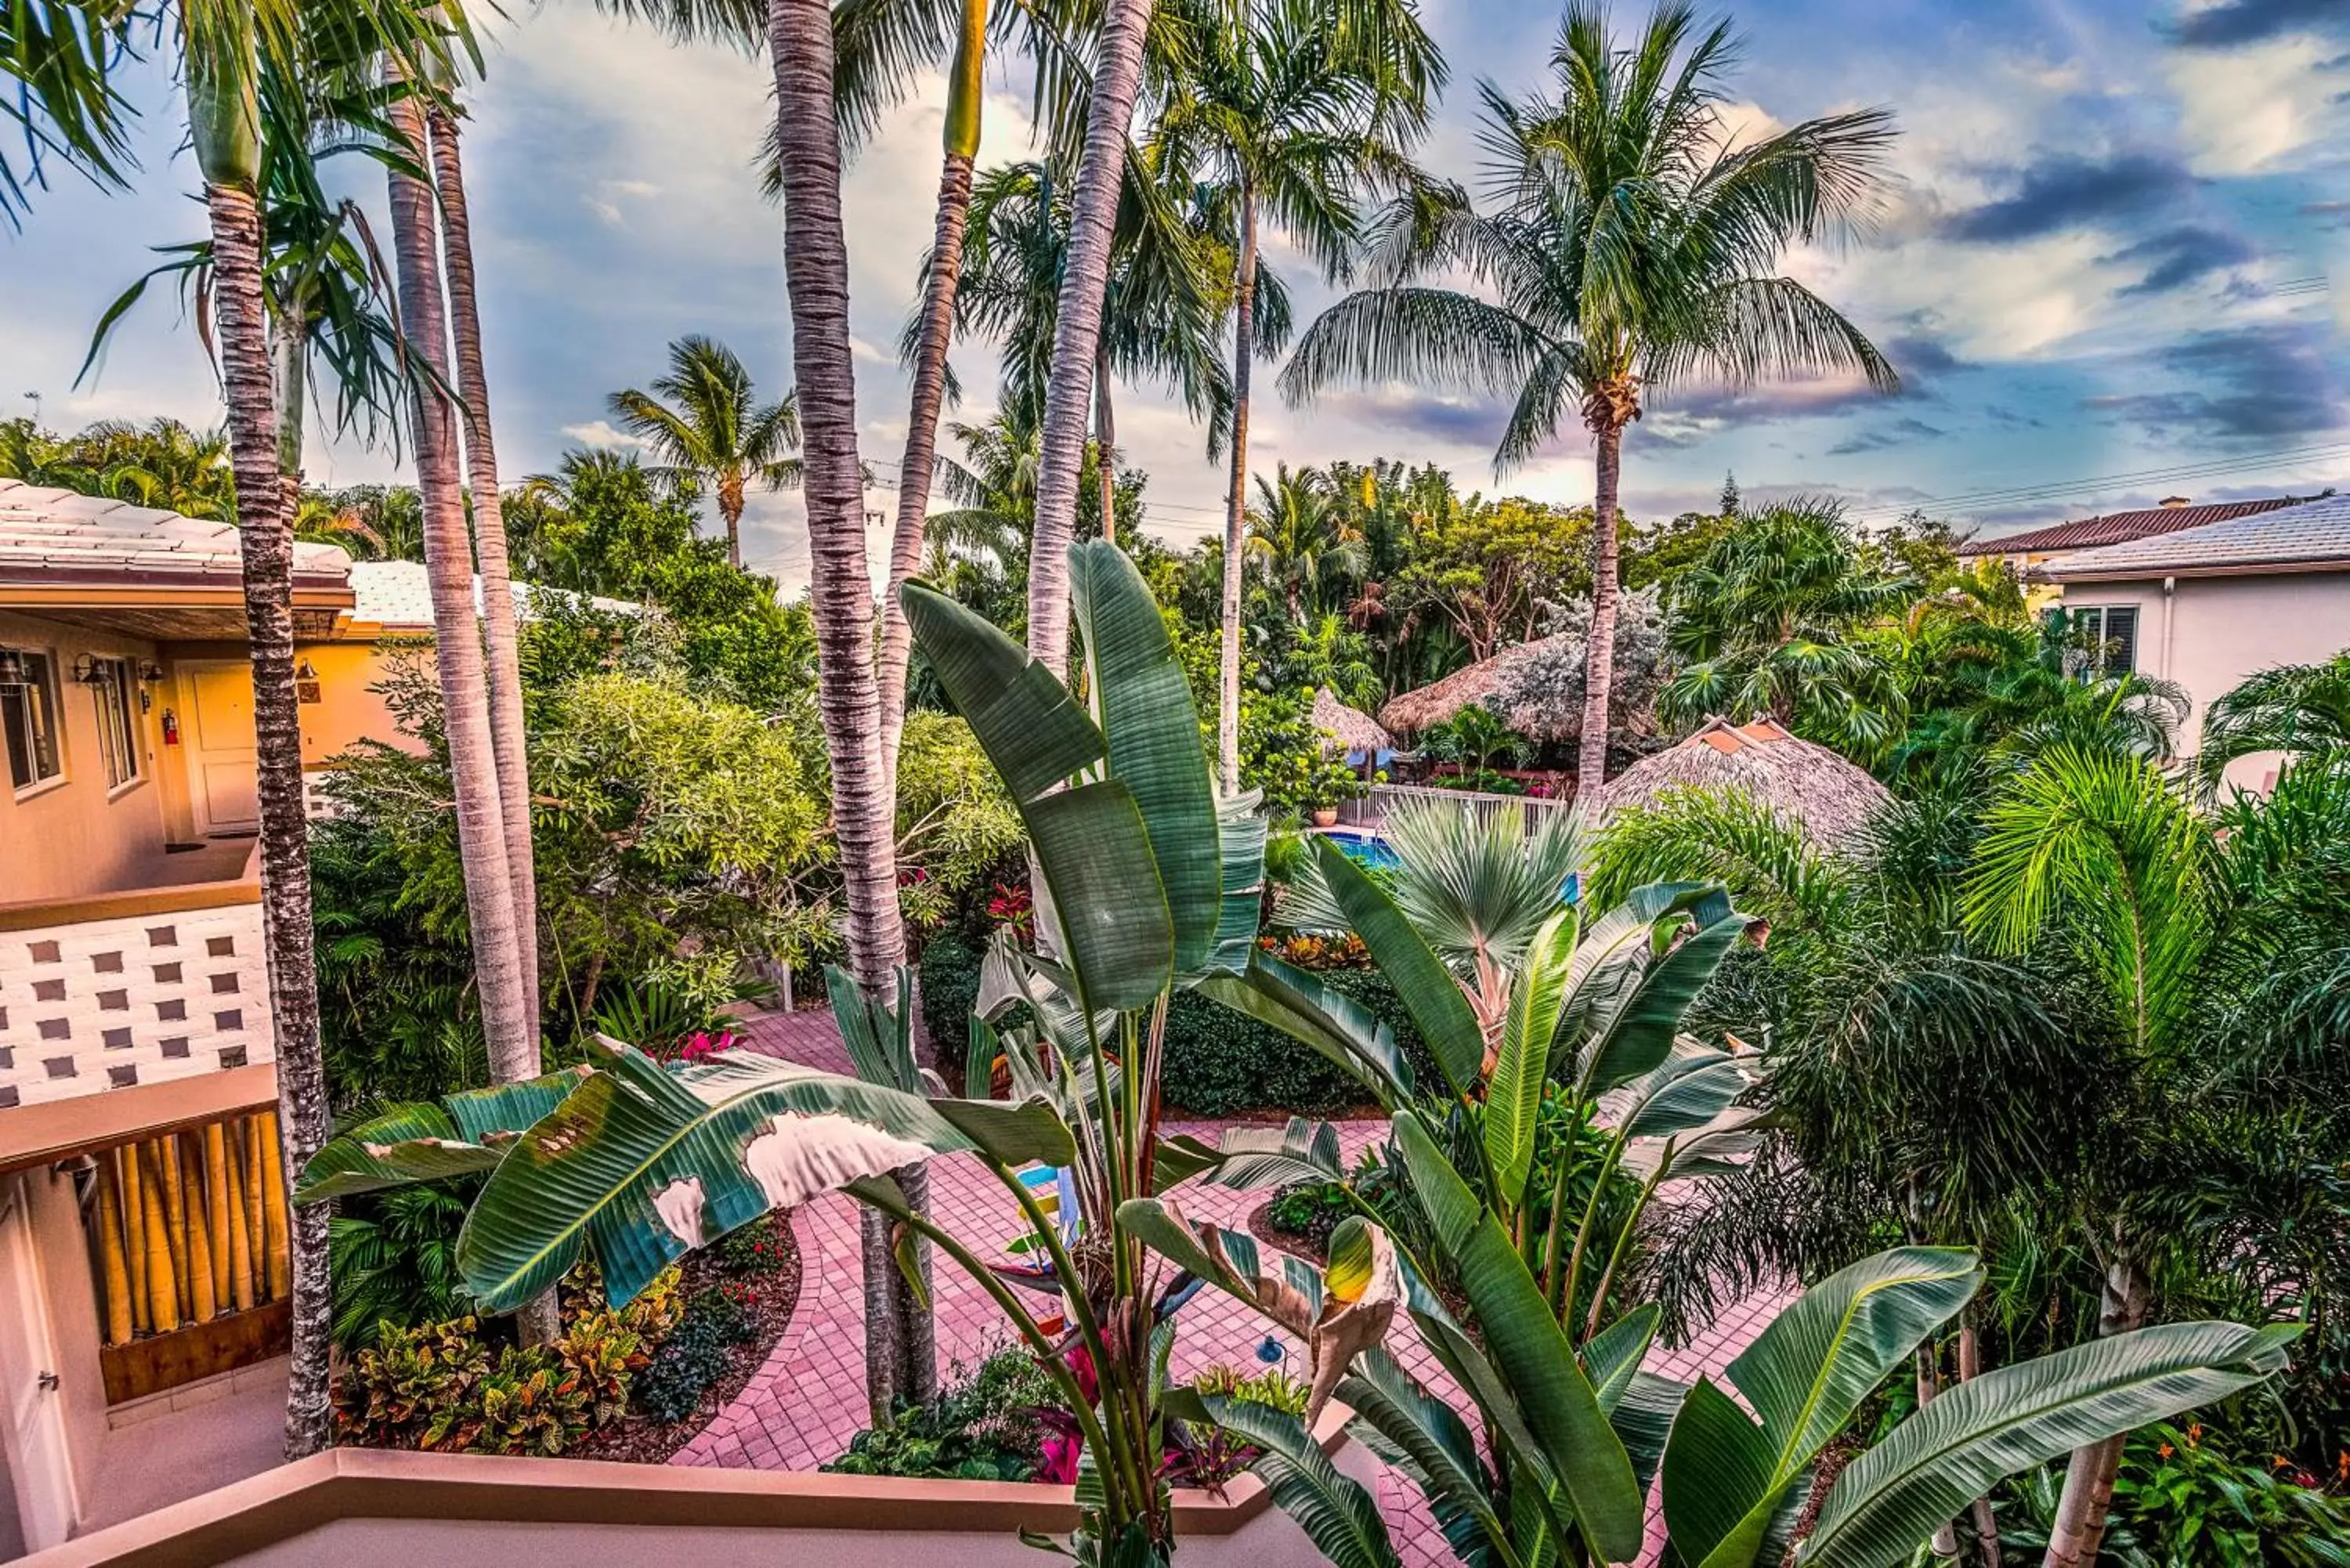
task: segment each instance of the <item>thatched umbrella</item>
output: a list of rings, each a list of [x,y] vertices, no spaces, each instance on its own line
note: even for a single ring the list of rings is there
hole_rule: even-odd
[[[1317,730],[1335,737],[1336,749],[1375,757],[1379,751],[1392,751],[1396,745],[1394,738],[1367,713],[1339,701],[1326,686],[1316,690],[1311,718]]]
[[[1449,721],[1463,709],[1481,704],[1490,705],[1513,689],[1514,677],[1522,669],[1563,655],[1581,659],[1585,639],[1579,632],[1565,632],[1501,650],[1485,659],[1460,670],[1428,686],[1397,695],[1379,712],[1379,722],[1397,732],[1412,733]],[[1579,729],[1579,714],[1569,720],[1565,733],[1551,732],[1556,726],[1544,723],[1538,730],[1527,730],[1505,713],[1504,720],[1533,740],[1563,742],[1574,741]]]
[[[1876,778],[1829,749],[1794,736],[1768,720],[1738,726],[1717,717],[1682,742],[1636,763],[1601,788],[1592,805],[1597,820],[1629,806],[1644,805],[1671,788],[1690,787],[1733,791],[1752,795],[1798,822],[1815,846],[1832,851],[1851,846],[1872,816],[1892,797]]]

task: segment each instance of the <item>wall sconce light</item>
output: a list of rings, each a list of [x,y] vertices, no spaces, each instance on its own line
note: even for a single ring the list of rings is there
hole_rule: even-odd
[[[28,684],[26,667],[20,652],[15,649],[0,648],[0,687],[19,687]]]
[[[164,678],[164,670],[159,662],[150,659],[140,661],[137,671],[137,678],[141,683],[152,684],[161,682]]]
[[[100,686],[109,683],[112,679],[112,667],[108,663],[99,661],[88,654],[78,657],[72,670],[72,679],[78,683],[88,686]]]
[[[306,657],[298,661],[294,673],[296,680],[316,680],[319,676],[312,661]]]

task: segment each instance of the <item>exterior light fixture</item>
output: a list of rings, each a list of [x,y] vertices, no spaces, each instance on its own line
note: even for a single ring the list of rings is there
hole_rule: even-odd
[[[151,659],[140,661],[137,671],[138,680],[143,683],[152,684],[161,682],[165,673],[160,663]]]
[[[0,687],[20,687],[29,683],[26,669],[20,651],[13,649],[0,648]]]

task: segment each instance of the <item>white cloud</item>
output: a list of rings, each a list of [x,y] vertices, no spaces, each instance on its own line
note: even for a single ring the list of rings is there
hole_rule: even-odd
[[[646,444],[642,439],[616,428],[608,420],[598,419],[594,421],[567,425],[560,428],[559,433],[569,440],[592,448],[643,448]]]
[[[2341,73],[2323,68],[2336,50],[2317,37],[2302,35],[2232,50],[2172,50],[2168,76],[2179,104],[2182,133],[2195,172],[2209,177],[2267,173],[2304,166],[2311,159],[2296,155],[2331,155],[2345,127]]]

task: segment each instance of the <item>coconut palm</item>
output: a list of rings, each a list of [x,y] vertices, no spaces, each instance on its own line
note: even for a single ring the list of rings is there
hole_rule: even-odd
[[[389,114],[397,143],[411,153],[413,166],[390,169],[391,222],[402,329],[419,369],[411,379],[411,444],[416,462],[435,636],[434,658],[458,830],[470,940],[493,1076],[500,1083],[523,1082],[538,1073],[538,1025],[525,972],[507,823],[491,711],[490,681],[476,598],[473,545],[467,525],[458,423],[448,358],[448,327],[436,195],[431,178],[423,92],[397,93]]]
[[[1592,619],[1579,771],[1586,789],[1605,778],[1607,706],[1619,593],[1618,486],[1622,437],[1648,396],[1700,378],[1739,385],[1778,375],[1856,374],[1883,389],[1897,384],[1893,369],[1857,327],[1777,267],[1790,246],[1847,234],[1866,221],[1881,189],[1891,120],[1880,109],[1842,111],[1743,143],[1724,136],[1725,74],[1736,53],[1727,21],[1700,31],[1687,0],[1663,0],[1628,47],[1615,42],[1605,5],[1575,0],[1553,57],[1555,90],[1513,100],[1491,85],[1484,89],[1484,146],[1494,209],[1479,213],[1461,192],[1398,205],[1383,230],[1383,281],[1333,306],[1304,335],[1281,382],[1293,401],[1342,380],[1404,382],[1515,399],[1496,452],[1497,473],[1522,463],[1578,416],[1595,441],[1596,482]],[[1457,271],[1475,280],[1480,295],[1418,282]]]
[[[63,162],[109,188],[122,188],[131,161],[128,130],[132,110],[111,79],[115,64],[126,54],[132,17],[128,11],[70,0],[31,0],[0,13],[0,76],[12,85],[0,94],[0,120],[23,151],[0,144],[0,218],[16,227],[28,209],[30,189],[47,185],[48,163]]]
[[[1105,0],[1069,225],[1070,236],[1054,321],[1054,348],[1042,432],[1042,461],[1029,579],[1027,648],[1055,676],[1066,674],[1069,634],[1069,550],[1074,542],[1079,485],[1107,290],[1114,262],[1116,218],[1126,180],[1128,130],[1140,82],[1144,47],[1155,0]]]
[[[1875,569],[1864,560],[1838,504],[1826,500],[1793,500],[1740,514],[1735,525],[1667,586],[1668,644],[1680,664],[1658,697],[1660,716],[1688,726],[1717,714],[1739,722],[1767,717],[1867,761],[1880,754],[1900,735],[1906,703],[1894,674],[1874,649],[1853,636],[1858,629],[1900,614],[1918,594],[1915,580]]]
[[[1232,415],[1222,608],[1219,733],[1221,779],[1227,792],[1239,789],[1240,622],[1245,546],[1251,370],[1259,351],[1255,310],[1261,219],[1270,221],[1335,278],[1348,272],[1358,236],[1357,200],[1374,189],[1408,186],[1418,178],[1407,156],[1445,81],[1443,62],[1408,0],[1180,0],[1169,7],[1184,41],[1181,63],[1168,84],[1153,139],[1170,165],[1193,171],[1228,194],[1239,238],[1232,272]]]
[[[1257,475],[1258,503],[1249,514],[1248,555],[1259,561],[1280,589],[1292,626],[1305,627],[1308,602],[1317,613],[1328,607],[1332,592],[1342,583],[1361,578],[1367,558],[1361,536],[1348,524],[1325,476],[1311,468],[1294,472],[1281,462],[1273,480]]]
[[[2203,722],[2197,767],[2205,790],[2215,792],[2229,763],[2241,757],[2275,750],[2290,757],[2350,747],[2350,651],[2320,664],[2279,666],[2255,673],[2213,701]]]
[[[648,415],[658,449],[718,483],[723,511],[751,476],[784,476],[779,465],[792,409],[806,420],[805,495],[811,562],[810,600],[817,639],[818,705],[833,782],[834,826],[845,887],[847,970],[866,996],[883,996],[905,952],[896,888],[893,804],[882,747],[864,515],[864,472],[858,457],[846,244],[840,212],[840,139],[835,118],[833,27],[826,0],[772,0],[769,38],[776,93],[776,150],[785,208],[784,252],[792,324],[795,390],[785,403],[756,409],[739,362],[707,339],[687,339],[673,351],[674,374],[661,389],[688,401],[695,424],[626,394],[613,400],[616,411]],[[874,1221],[865,1231],[868,1395],[884,1415],[896,1397],[924,1397],[936,1376],[923,1314],[901,1308],[886,1226]]]
[[[608,404],[624,430],[645,441],[665,476],[707,483],[714,493],[727,533],[730,564],[741,566],[740,524],[748,488],[755,483],[772,491],[799,483],[801,463],[788,455],[800,444],[799,394],[792,391],[777,403],[758,403],[750,374],[734,352],[711,337],[691,334],[671,345],[669,373],[651,382],[651,391],[627,389],[611,394]]]

